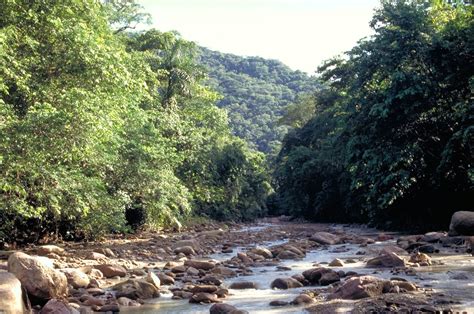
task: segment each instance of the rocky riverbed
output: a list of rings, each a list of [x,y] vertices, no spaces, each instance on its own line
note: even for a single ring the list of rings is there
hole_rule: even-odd
[[[287,222],[279,219],[267,219],[251,225],[230,224],[214,224],[199,226],[181,233],[142,233],[138,236],[108,239],[97,243],[64,243],[26,248],[20,252],[1,252],[0,275],[0,308],[12,313],[31,310],[42,313],[79,313],[102,312],[149,313],[259,313],[341,312],[422,311],[428,312],[443,311],[474,313],[474,257],[467,251],[471,239],[461,236],[451,237],[442,232],[413,235],[383,232],[358,225],[336,225]]]

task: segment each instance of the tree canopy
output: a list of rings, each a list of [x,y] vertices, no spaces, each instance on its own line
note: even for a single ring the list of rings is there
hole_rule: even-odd
[[[473,202],[474,173],[472,169],[473,147],[474,29],[473,6],[460,3],[450,4],[443,1],[400,1],[384,0],[370,23],[374,32],[373,36],[360,42],[344,56],[327,61],[318,71],[325,87],[313,97],[314,117],[300,128],[293,131],[285,137],[274,176],[276,192],[271,199],[272,210],[276,213],[289,213],[315,219],[357,221],[367,221],[386,227],[400,227],[417,226],[425,229],[431,226],[446,227],[453,212],[469,208]]]

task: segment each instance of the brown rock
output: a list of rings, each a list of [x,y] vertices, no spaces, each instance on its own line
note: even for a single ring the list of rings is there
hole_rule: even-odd
[[[73,308],[61,301],[56,299],[50,299],[41,310],[39,313],[40,314],[80,314],[77,310]]]
[[[159,289],[161,285],[161,281],[160,281],[159,277],[152,272],[149,272],[145,278],[146,281],[152,284],[158,289]]]
[[[196,293],[203,292],[210,293],[214,293],[219,289],[217,286],[213,285],[195,285],[191,290],[194,294]]]
[[[64,253],[64,249],[59,247],[55,245],[45,245],[38,247],[36,251],[38,255],[45,256],[52,253],[59,255],[61,255]]]
[[[85,288],[89,285],[90,281],[89,277],[84,273],[78,270],[74,269],[64,269],[66,270],[62,270],[66,277],[69,284],[74,288]]]
[[[353,277],[344,282],[341,286],[337,288],[335,292],[328,296],[328,300],[337,299],[349,299],[354,300],[381,295],[383,293],[384,285],[384,281],[375,277],[369,276],[363,276],[359,277]]]
[[[257,287],[256,283],[248,281],[241,281],[237,282],[233,282],[229,287],[231,289],[257,289]]]
[[[19,280],[23,286],[31,296],[42,299],[60,298],[66,296],[68,293],[68,286],[66,276],[62,273],[52,268],[39,258],[33,257],[21,252],[18,252],[11,255],[8,260],[8,271],[14,274]]]
[[[280,300],[274,300],[269,303],[270,306],[285,306],[289,304],[289,302]]]
[[[192,246],[184,246],[182,247],[176,247],[178,248],[174,249],[174,253],[177,254],[181,253],[186,255],[187,256],[192,255],[196,255],[196,253]]]
[[[247,313],[247,312],[239,310],[235,307],[231,305],[223,303],[218,303],[220,304],[214,304],[210,309],[210,314],[232,314]]]
[[[310,241],[311,240],[317,243],[325,245],[332,245],[340,243],[341,241],[339,237],[333,234],[326,232],[317,232],[310,237]]]
[[[299,255],[292,251],[286,250],[282,250],[277,256],[277,258],[282,259],[297,259],[303,257]]]
[[[117,291],[117,297],[126,297],[135,300],[139,298],[142,299],[147,299],[159,297],[160,295],[158,288],[155,285],[144,280],[130,279],[126,281],[113,286],[113,289]]]
[[[303,274],[304,277],[309,283],[321,285],[321,280],[325,274],[331,274],[324,277],[324,285],[327,285],[333,282],[338,281],[339,277],[339,276],[334,270],[322,267],[317,267],[319,268],[315,268],[304,271]]]
[[[415,253],[411,255],[410,258],[409,262],[414,263],[429,265],[431,265],[431,259],[427,254],[423,253]]]
[[[278,278],[274,280],[271,284],[271,288],[274,289],[285,289],[298,288],[303,287],[303,284],[297,280],[293,278],[289,277],[291,278]]]
[[[324,286],[326,286],[336,282],[338,282],[340,281],[340,277],[339,273],[332,271],[334,272],[329,272],[323,273],[320,279],[319,280],[319,285]]]
[[[126,276],[126,272],[127,273],[125,268],[119,265],[105,264],[98,264],[93,267],[101,271],[103,275],[107,278],[111,278],[117,276],[122,277]]]
[[[215,263],[207,261],[193,260],[188,260],[186,261],[185,261],[184,265],[188,267],[193,267],[197,269],[208,270],[210,270],[214,268],[215,267]]]
[[[26,299],[26,296],[24,296],[20,281],[12,274],[7,272],[0,272],[0,313],[26,313],[29,306],[28,304],[25,304],[24,299]]]
[[[237,275],[235,271],[227,267],[221,266],[217,266],[211,270],[212,273],[220,275],[225,278],[235,277]]]
[[[192,303],[217,303],[221,302],[216,294],[207,293],[203,292],[200,292],[195,294],[190,298],[189,302]]]
[[[266,248],[262,247],[257,247],[250,250],[250,252],[254,254],[259,255],[267,259],[273,258],[273,253],[272,255],[271,251]]]
[[[334,260],[330,262],[328,266],[333,267],[343,267],[344,265],[343,261],[337,258],[335,259]]]
[[[405,265],[405,261],[395,253],[387,253],[371,259],[367,261],[366,266],[369,267],[404,267]]]
[[[166,285],[173,285],[175,282],[174,278],[165,274],[161,273],[158,273],[157,277],[160,279],[161,284]]]
[[[239,253],[238,251],[237,256],[244,264],[252,264],[253,262],[253,261],[249,256],[248,258],[247,254],[240,252]]]
[[[313,298],[306,294],[300,294],[290,303],[296,305],[306,304],[310,304],[315,302],[315,300]]]

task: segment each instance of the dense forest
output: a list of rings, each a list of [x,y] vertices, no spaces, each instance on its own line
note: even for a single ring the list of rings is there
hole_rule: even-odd
[[[108,232],[122,232],[145,225],[155,227],[174,225],[186,217],[200,215],[216,219],[250,219],[265,213],[265,196],[270,190],[263,154],[251,150],[245,142],[231,134],[226,113],[215,105],[219,96],[202,82],[204,75],[196,60],[197,46],[176,34],[157,31],[131,32],[135,24],[148,18],[135,2],[85,0],[73,1],[66,7],[58,1],[4,1],[0,8],[0,241],[33,242],[45,236],[62,236],[66,238],[90,238]]]
[[[201,47],[199,57],[200,63],[207,69],[208,75],[207,84],[223,96],[217,103],[219,107],[224,108],[228,111],[231,125],[234,134],[248,141],[251,146],[268,155],[277,155],[282,140],[289,127],[280,121],[288,106],[299,101],[304,95],[314,92],[320,85],[314,77],[309,77],[306,73],[299,71],[294,71],[279,61],[266,59],[258,57],[242,57],[231,54],[213,51]]]
[[[44,237],[62,237],[66,239],[93,238],[109,232],[129,232],[143,227],[158,228],[179,225],[184,220],[200,216],[221,220],[247,220],[266,215],[288,215],[319,221],[367,222],[387,228],[446,227],[452,212],[470,208],[474,202],[473,142],[474,134],[474,26],[472,5],[442,1],[382,1],[370,24],[375,34],[362,40],[344,55],[327,61],[319,68],[317,78],[290,69],[278,61],[220,53],[199,47],[175,33],[155,30],[135,31],[133,27],[149,18],[135,2],[82,0],[73,1],[66,7],[59,2],[14,0],[0,5],[0,242],[34,242]]]
[[[378,226],[403,228],[418,227],[425,229],[432,227],[447,228],[452,212],[459,210],[471,210],[474,203],[474,172],[472,168],[474,148],[474,108],[473,104],[474,78],[474,31],[473,6],[442,1],[383,1],[370,23],[374,36],[362,40],[344,56],[327,61],[318,69],[324,88],[312,97],[314,117],[305,123],[301,123],[297,105],[285,119],[304,125],[286,135],[274,174],[276,193],[268,200],[272,213],[306,217],[313,220],[326,221],[370,222]],[[307,103],[300,107],[306,111]]]

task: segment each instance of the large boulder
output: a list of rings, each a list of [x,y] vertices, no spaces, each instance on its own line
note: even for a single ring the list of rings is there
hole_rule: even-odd
[[[337,236],[333,234],[326,232],[317,232],[311,236],[310,239],[311,240],[320,244],[327,245],[332,245],[337,244],[341,242],[341,239]]]
[[[7,272],[0,272],[0,313],[25,313],[28,307],[26,303],[25,304],[26,297],[24,296],[20,281],[12,274]]]
[[[367,261],[366,266],[369,267],[404,267],[405,263],[404,259],[400,257],[396,254],[391,252],[387,252],[389,253],[386,253],[371,259]]]
[[[452,236],[461,235],[470,236],[474,235],[474,211],[458,211],[453,214],[450,225],[449,230],[449,235]]]
[[[385,281],[372,276],[363,276],[359,277],[352,277],[346,281],[331,294],[330,294],[328,298],[329,300],[336,299],[346,299],[355,300],[364,298],[377,296],[382,294],[384,290]]]
[[[22,285],[33,298],[37,298],[43,300],[54,298],[61,298],[67,296],[68,292],[68,284],[66,276],[61,272],[56,270],[39,258],[33,257],[21,252],[17,252],[9,256],[8,263],[8,271],[14,274],[20,281]]]
[[[271,288],[274,289],[285,289],[298,288],[303,287],[303,284],[297,280],[293,278],[289,277],[291,278],[278,278],[274,280],[271,284]]]

